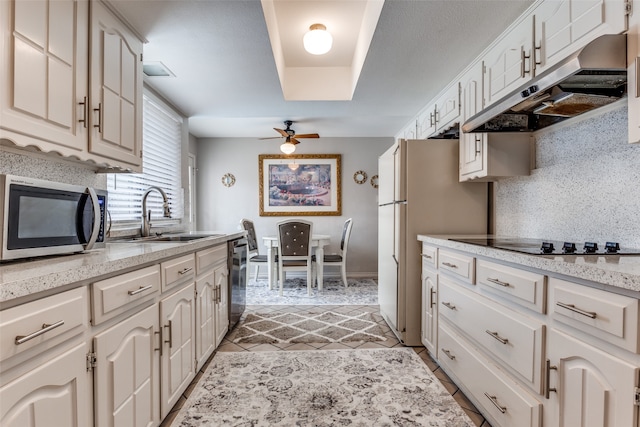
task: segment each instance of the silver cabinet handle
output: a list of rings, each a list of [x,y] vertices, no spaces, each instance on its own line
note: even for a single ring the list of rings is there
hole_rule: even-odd
[[[501,413],[506,413],[507,409],[506,407],[502,406],[497,402],[497,398],[496,396],[492,396],[485,392],[484,394],[494,405]]]
[[[549,359],[546,360],[545,391],[545,398],[549,400],[550,392],[556,392],[557,394],[557,389],[555,388],[551,388],[550,385],[550,371],[553,370],[557,370],[557,366],[552,366]]]
[[[457,265],[446,262],[441,263],[445,266],[452,268],[458,268],[458,266]]]
[[[128,295],[133,296],[153,288],[153,285],[147,285],[149,286],[141,287],[136,290],[130,290],[128,291]]]
[[[557,302],[556,305],[560,307],[564,308],[589,318],[594,319],[598,316],[596,312],[592,312],[586,311],[576,307],[572,304],[569,304],[561,302]]]
[[[97,114],[98,118],[98,124],[94,124],[93,126],[94,128],[98,128],[98,132],[101,133],[102,133],[102,106],[100,102],[98,105],[98,108],[94,108],[93,111],[99,113]]]
[[[503,287],[507,287],[511,286],[510,283],[506,282],[503,282],[497,279],[489,278],[487,278],[487,281],[498,285]]]
[[[51,324],[43,324],[41,329],[37,331],[27,335],[15,336],[15,344],[18,345],[22,344],[43,334],[64,325],[64,320],[62,320]]]
[[[423,254],[422,255],[423,257],[428,259],[432,259],[433,257],[429,255]]]
[[[87,121],[88,109],[87,96],[83,97],[83,102],[78,103],[83,107],[83,118],[78,120],[79,123],[83,123],[83,127],[87,129]]]
[[[452,360],[456,359],[455,358],[455,356],[451,354],[452,353],[448,350],[444,349],[442,349],[442,352],[446,355]]]
[[[485,332],[503,344],[506,344],[510,341],[506,338],[504,338],[500,337],[497,331],[495,332],[488,330],[485,331]]]
[[[430,294],[430,307],[433,307],[436,303],[435,304],[434,294],[436,293],[434,289],[432,288],[431,287]]]
[[[165,343],[169,343],[169,347],[171,350],[172,346],[172,322],[173,321],[169,320],[168,325],[164,325],[165,328],[168,328],[168,331],[169,339],[164,341]]]
[[[193,267],[187,267],[182,270],[178,271],[179,276],[180,275],[183,275],[191,271],[192,269],[193,271]]]
[[[448,308],[452,310],[455,310],[456,308],[456,306],[448,302],[442,302],[442,306],[443,305]]]

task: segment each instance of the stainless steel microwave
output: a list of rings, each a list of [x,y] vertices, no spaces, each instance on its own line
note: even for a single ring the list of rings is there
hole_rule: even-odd
[[[12,260],[22,258],[80,252],[91,249],[105,247],[105,223],[107,203],[107,191],[11,175],[0,175],[0,201],[2,208],[0,212],[0,240],[1,244],[0,261]]]

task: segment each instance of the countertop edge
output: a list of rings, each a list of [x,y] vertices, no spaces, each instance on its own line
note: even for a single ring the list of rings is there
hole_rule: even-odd
[[[479,238],[494,237],[487,235],[420,235],[416,237],[420,241],[485,257],[547,271],[574,278],[606,285],[610,287],[623,289],[627,291],[640,292],[640,257],[634,256],[618,256],[572,257],[570,262],[561,256],[547,255],[530,255],[449,240],[453,238]],[[624,260],[629,262],[624,264],[616,262],[613,260]],[[586,258],[595,261],[587,263]],[[640,294],[635,297],[640,298]]]
[[[60,287],[61,292],[75,283],[84,283],[94,280],[99,280],[120,271],[124,272],[146,264],[150,264],[166,258],[171,258],[227,242],[245,236],[247,232],[240,231],[231,233],[217,233],[217,235],[187,242],[108,243],[106,248],[79,254],[66,255],[15,263],[0,265],[0,310],[37,298],[38,294],[48,295]]]

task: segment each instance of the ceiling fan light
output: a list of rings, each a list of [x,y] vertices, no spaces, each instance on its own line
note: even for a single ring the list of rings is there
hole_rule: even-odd
[[[292,154],[295,150],[295,145],[290,142],[285,142],[280,146],[280,150],[285,154]]]
[[[322,24],[312,24],[310,27],[308,32],[303,36],[303,42],[305,50],[310,53],[316,55],[321,55],[326,53],[331,49],[333,40],[331,34],[326,31],[326,27]]]

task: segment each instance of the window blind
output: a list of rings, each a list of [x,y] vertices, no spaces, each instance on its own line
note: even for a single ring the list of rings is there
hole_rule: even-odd
[[[161,223],[165,226],[180,222],[183,217],[183,198],[181,180],[181,152],[183,119],[169,107],[160,101],[144,93],[143,100],[143,173],[137,174],[109,174],[107,178],[108,200],[108,208],[114,225],[130,222],[140,223],[142,215],[142,198],[145,191],[152,186],[160,187],[168,196],[171,213],[171,219],[163,218],[162,198],[158,191],[152,191],[147,198],[147,210],[151,210],[152,219],[155,224]]]

